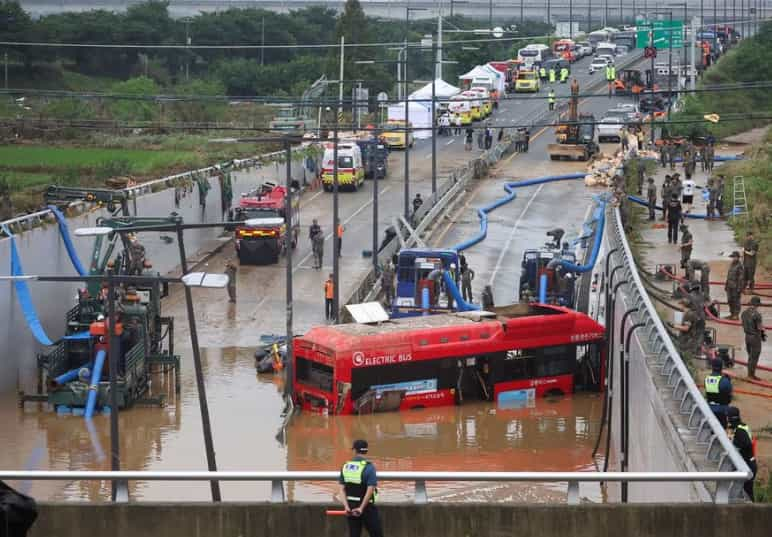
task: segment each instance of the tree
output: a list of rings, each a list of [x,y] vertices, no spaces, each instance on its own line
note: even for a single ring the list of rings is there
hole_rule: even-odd
[[[369,43],[370,39],[370,34],[368,26],[368,20],[358,0],[347,0],[343,11],[339,17],[336,25],[335,40],[337,44],[341,37],[345,37],[345,44],[349,45]],[[367,56],[372,53],[365,47],[347,47],[345,51],[344,73],[346,79],[354,79],[358,77],[358,70],[355,62],[359,60],[368,60],[373,58]],[[339,49],[334,48],[331,52],[330,61],[330,69],[337,77],[339,62]]]
[[[126,121],[134,120],[143,121],[150,121],[156,118],[156,105],[152,100],[130,99],[123,100],[119,99],[111,102],[110,106],[110,110],[114,118]],[[138,97],[155,95],[159,94],[159,87],[152,79],[142,76],[114,84],[111,88],[111,93],[122,95],[136,96]]]
[[[17,1],[6,1],[4,0],[0,2],[0,40],[11,42],[20,42],[29,41],[32,33],[33,23],[29,15],[25,12]],[[16,47],[12,46],[8,48],[15,54],[13,55],[25,62],[25,66],[29,67],[32,57],[32,50],[28,47]]]

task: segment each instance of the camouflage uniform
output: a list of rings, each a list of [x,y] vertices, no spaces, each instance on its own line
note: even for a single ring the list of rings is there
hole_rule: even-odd
[[[730,318],[734,320],[738,318],[741,308],[740,300],[743,287],[743,280],[744,268],[739,259],[738,253],[734,258],[729,268],[725,284],[725,288],[730,312]]]
[[[686,225],[681,225],[681,233],[682,231],[681,240],[681,268],[686,269],[688,261],[690,259],[693,247],[692,245],[693,241],[693,237],[691,233]]]
[[[129,257],[130,261],[129,270],[129,275],[141,275],[144,269],[145,255],[145,247],[137,241],[139,240],[133,239],[129,246]]]
[[[229,297],[229,301],[232,303],[236,303],[236,283],[237,269],[236,265],[232,262],[228,262],[226,266],[225,272],[228,277],[227,289]]]
[[[684,314],[682,324],[690,326],[687,332],[679,332],[678,339],[678,344],[682,355],[687,355],[692,358],[696,357],[700,349],[699,326],[699,317],[691,306]]]
[[[475,275],[473,270],[467,266],[462,268],[461,276],[462,290],[462,296],[464,300],[470,303],[473,301],[472,290],[471,283]]]
[[[649,220],[655,220],[655,214],[657,195],[657,189],[652,179],[649,179],[647,190],[648,209],[649,215]]]
[[[747,368],[749,377],[755,377],[755,372],[761,350],[762,342],[765,338],[763,327],[762,318],[755,304],[743,311],[741,316],[742,324],[745,335],[746,348],[748,356],[748,361]],[[760,300],[754,300],[751,304],[760,303]]]
[[[382,271],[382,287],[387,304],[388,305],[392,304],[394,297],[394,279],[395,273],[394,268],[391,262],[387,262]]]
[[[703,261],[695,259],[690,259],[687,264],[686,269],[686,277],[689,281],[694,280],[695,273],[698,269],[700,272],[700,279],[699,284],[701,293],[705,301],[710,301],[710,285],[709,281],[710,273],[710,268],[709,264]]]
[[[755,239],[748,237],[745,242],[743,249],[744,283],[748,286],[749,289],[754,289],[755,279],[756,264],[759,247],[758,243]]]

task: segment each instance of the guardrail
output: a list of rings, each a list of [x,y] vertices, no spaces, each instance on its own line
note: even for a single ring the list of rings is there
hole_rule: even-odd
[[[231,164],[237,170],[261,166],[265,160],[283,156],[285,151],[277,151],[243,159],[237,159],[212,165],[167,176],[141,183],[134,186],[114,190],[118,192],[126,192],[131,200],[152,192],[155,186],[162,185],[169,188],[175,181],[191,179],[200,174],[212,174]],[[53,213],[48,209],[44,209],[9,219],[0,223],[6,225],[15,233],[28,231],[39,224],[41,220],[46,219],[54,223]],[[88,202],[75,202],[73,205],[84,204]]]
[[[426,482],[532,482],[567,483],[567,504],[574,505],[580,504],[579,483],[636,482],[694,482],[715,481],[719,490],[726,489],[730,483],[747,479],[743,471],[727,472],[503,472],[448,472],[444,471],[422,472],[382,471],[377,474],[380,482],[414,482],[414,504],[426,504],[429,500]],[[0,480],[88,481],[112,481],[121,482],[125,485],[130,481],[210,481],[271,482],[271,503],[286,503],[284,482],[338,482],[340,471],[300,471],[258,472],[220,471],[216,472],[196,471],[0,471]],[[728,503],[728,495],[716,496],[715,503]],[[124,494],[123,501],[128,501],[128,496]]]
[[[634,258],[624,231],[620,210],[617,206],[613,211],[613,225],[609,228],[608,238],[612,248],[617,250],[612,256],[615,266],[621,266],[623,275],[615,281],[627,279],[628,283],[625,287],[627,296],[631,298],[631,308],[637,308],[636,315],[644,335],[640,340],[648,357],[648,361],[664,380],[669,391],[661,391],[661,397],[671,400],[677,408],[677,414],[671,417],[680,422],[676,426],[693,434],[698,446],[704,448],[702,460],[693,460],[695,464],[707,468],[714,468],[720,473],[737,476],[732,479],[718,481],[713,497],[717,503],[725,503],[730,495],[732,486],[742,486],[743,481],[751,477],[750,470],[734,446],[693,380],[692,376],[667,332],[651,300],[637,271]]]

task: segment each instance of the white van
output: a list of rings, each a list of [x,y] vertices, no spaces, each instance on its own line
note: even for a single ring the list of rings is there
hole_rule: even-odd
[[[343,187],[350,187],[351,190],[356,191],[364,182],[365,173],[360,147],[355,143],[339,143],[337,153],[338,161],[337,168],[339,189]],[[325,150],[322,162],[322,180],[324,191],[332,191],[334,186],[335,152],[333,143],[325,143]]]

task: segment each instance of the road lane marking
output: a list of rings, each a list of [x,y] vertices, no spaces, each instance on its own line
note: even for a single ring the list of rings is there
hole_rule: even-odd
[[[447,146],[448,146],[452,144],[456,140],[452,139],[445,144]]]
[[[543,182],[532,195],[525,206],[511,230],[504,247],[501,251],[493,271],[489,280],[489,285],[493,285],[496,276],[501,267],[504,258],[510,246],[515,234],[525,215],[535,198],[540,192],[544,186]]]
[[[361,206],[353,213],[347,218],[341,221],[344,226],[347,224],[367,207],[372,204],[372,197],[366,203]],[[313,250],[310,252],[300,260],[298,264],[293,267],[293,274],[302,267],[308,260],[313,254]],[[387,187],[379,191],[379,196],[389,191],[393,186],[387,186]],[[331,238],[333,235],[332,231],[325,236],[325,242]]]

